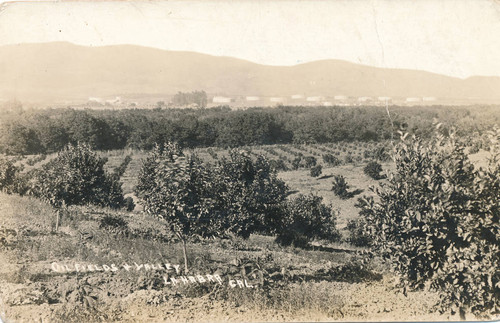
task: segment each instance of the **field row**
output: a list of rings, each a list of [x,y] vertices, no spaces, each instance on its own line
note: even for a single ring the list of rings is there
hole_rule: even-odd
[[[345,228],[349,220],[357,217],[358,211],[355,205],[357,198],[362,195],[371,195],[370,186],[377,185],[378,181],[372,179],[363,173],[363,168],[369,161],[376,160],[381,161],[384,171],[390,169],[391,164],[386,161],[388,159],[389,143],[366,143],[346,142],[340,143],[289,145],[273,145],[251,146],[242,147],[236,149],[245,151],[252,157],[265,156],[279,172],[279,176],[289,187],[293,196],[297,194],[313,194],[322,196],[324,203],[333,205],[339,212],[338,224],[341,229]],[[101,156],[107,158],[105,169],[110,173],[119,173],[124,194],[132,197],[137,205],[136,210],[141,210],[140,203],[134,193],[142,161],[147,155],[147,151],[126,149],[100,152]],[[185,153],[189,154],[194,153],[205,162],[214,163],[219,159],[228,157],[229,149],[212,147],[208,148],[185,149]],[[56,154],[30,156],[17,160],[16,165],[21,166],[24,172],[40,166],[56,156]],[[349,199],[342,199],[335,195],[332,189],[332,180],[333,176],[343,176],[349,186],[349,190],[356,193]],[[311,177],[310,168],[320,164],[322,170],[318,177]]]

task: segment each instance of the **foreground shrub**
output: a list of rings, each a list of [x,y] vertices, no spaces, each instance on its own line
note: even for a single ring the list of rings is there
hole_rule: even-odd
[[[382,168],[381,164],[375,161],[370,161],[364,168],[363,170],[366,175],[375,180],[378,180],[384,178],[384,176],[380,173],[382,172]]]
[[[303,156],[303,154],[302,153],[298,153],[295,158],[291,161],[291,167],[294,171],[300,168],[311,168],[317,165],[317,161],[316,157],[312,156]]]
[[[126,197],[124,201],[124,208],[129,212],[134,210],[136,205],[135,204],[133,198],[129,196],[130,197]]]
[[[372,245],[372,239],[370,235],[366,234],[365,230],[366,226],[366,221],[363,217],[351,220],[349,220],[346,228],[349,233],[349,237],[347,239],[348,242],[355,246],[360,247],[366,247]]]
[[[306,168],[310,168],[316,166],[317,162],[317,161],[316,157],[312,156],[306,156],[304,159],[304,167]]]
[[[312,167],[310,170],[310,176],[313,177],[317,177],[321,175],[322,173],[322,166],[320,165],[319,165]]]
[[[367,223],[366,230],[373,239],[375,250],[391,261],[395,270],[402,275],[404,286],[411,288],[429,287],[441,291],[441,309],[458,308],[463,319],[467,309],[478,315],[496,312],[500,307],[500,226],[500,174],[499,149],[500,131],[491,134],[491,149],[493,153],[488,168],[476,170],[464,152],[465,146],[456,140],[453,134],[448,137],[438,135],[428,143],[416,138],[403,142],[395,149],[396,170],[382,189],[376,191],[380,201],[375,202],[373,198],[361,200],[362,213]]]
[[[280,229],[277,233],[276,242],[284,246],[291,245],[298,247],[306,247],[312,239],[322,239],[330,241],[339,241],[340,235],[336,228],[337,213],[333,211],[331,207],[322,203],[322,197],[313,195],[306,196],[300,194],[299,196],[285,203],[283,210],[283,215]]]
[[[328,153],[329,154],[325,154],[322,156],[323,160],[328,166],[333,167],[337,166],[341,164],[341,162],[337,157],[332,154]]]
[[[288,168],[285,163],[284,160],[280,159],[274,159],[269,161],[271,168],[272,168],[277,171],[287,171],[288,169]]]
[[[89,204],[117,208],[122,206],[124,202],[121,184],[115,177],[105,172],[103,167],[107,160],[98,156],[87,144],[79,144],[75,145],[69,145],[62,150],[56,158],[43,165],[40,169],[36,169],[29,174],[28,179],[28,192],[37,197],[44,199],[54,206],[59,206],[63,204],[70,205],[85,205]]]
[[[109,232],[109,233],[125,235],[128,231],[128,224],[126,220],[121,217],[117,216],[110,215],[106,215],[99,220],[99,228],[101,228]]]
[[[293,170],[296,170],[300,168],[302,163],[303,158],[300,156],[298,156],[294,158],[291,163],[291,166]]]
[[[345,164],[353,163],[354,161],[353,157],[351,152],[349,152],[345,155],[344,160]]]
[[[274,233],[279,216],[280,205],[286,198],[288,189],[284,182],[277,178],[277,171],[272,168],[268,160],[261,155],[257,156],[256,160],[252,160],[247,153],[235,150],[231,150],[228,158],[222,158],[213,169],[208,189],[212,197],[216,202],[212,210],[217,221],[213,223],[217,231],[228,232],[247,239],[252,232],[268,233]]]
[[[344,176],[340,175],[336,175],[333,177],[332,190],[336,196],[340,197],[342,199],[347,199],[351,197],[351,194],[348,193],[349,186],[346,181]]]
[[[370,150],[365,150],[363,154],[365,158],[373,159],[377,161],[381,161],[382,162],[390,160],[390,156],[387,151],[385,147],[381,146],[374,148]]]

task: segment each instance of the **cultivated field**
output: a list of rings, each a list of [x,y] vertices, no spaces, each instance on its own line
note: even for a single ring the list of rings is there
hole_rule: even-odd
[[[390,142],[375,143],[367,142],[339,142],[324,144],[308,144],[294,145],[290,144],[276,145],[248,146],[237,148],[237,150],[247,151],[250,156],[264,155],[269,161],[282,161],[283,168],[279,169],[279,178],[285,181],[289,187],[293,196],[300,193],[305,194],[311,193],[321,196],[325,204],[330,204],[340,211],[338,223],[340,229],[344,228],[348,220],[357,217],[358,211],[354,206],[357,197],[364,195],[373,196],[369,188],[383,182],[374,180],[363,173],[363,167],[376,156],[376,152],[382,149],[387,155],[380,162],[385,173],[393,168],[393,164],[390,160],[389,154],[392,148]],[[132,196],[137,204],[140,204],[134,192],[142,161],[148,155],[146,151],[129,149],[100,152],[101,156],[107,158],[105,169],[111,173],[122,164],[126,157],[130,156],[131,160],[121,177],[122,187],[125,196]],[[208,148],[185,149],[186,154],[197,154],[202,160],[213,163],[219,158],[228,157],[228,149],[214,147]],[[345,177],[352,191],[356,191],[356,196],[347,200],[341,199],[332,192],[332,179],[333,175],[340,175]],[[44,158],[36,155],[20,158],[15,164],[23,168],[25,172],[42,165],[58,154],[52,154]],[[308,157],[315,157],[315,163],[322,166],[322,174],[317,177],[310,176],[310,169],[303,162],[297,169],[293,169],[293,160],[300,156],[304,159]],[[326,154],[334,155],[338,160],[340,165],[334,166],[324,161],[322,156]],[[135,211],[142,211],[141,206],[137,205]],[[484,159],[480,156],[475,158],[480,162]]]
[[[390,152],[390,143],[337,143],[316,145],[277,145],[242,147],[250,156],[262,154],[271,160],[282,160],[284,164],[278,175],[290,188],[291,196],[312,193],[323,197],[323,202],[338,210],[337,226],[342,235],[341,241],[334,243],[318,240],[309,248],[281,247],[274,241],[274,237],[252,234],[248,240],[239,238],[225,239],[193,240],[187,244],[191,272],[183,272],[182,246],[162,221],[145,214],[134,192],[139,171],[146,153],[136,150],[99,152],[109,160],[104,167],[111,173],[121,166],[127,156],[131,157],[121,177],[125,196],[134,196],[136,207],[133,212],[119,211],[91,206],[69,206],[62,215],[56,232],[56,213],[52,207],[34,198],[0,194],[1,285],[2,317],[18,322],[37,320],[42,322],[117,321],[299,321],[459,320],[457,312],[440,314],[435,305],[440,296],[432,291],[404,292],[397,286],[397,278],[379,258],[367,257],[366,248],[351,245],[346,227],[349,220],[357,218],[359,210],[355,205],[358,196],[373,194],[368,187],[380,185],[386,179],[374,180],[364,174],[363,168],[373,157],[371,153],[384,146]],[[344,176],[354,196],[342,200],[332,192],[332,178],[335,174]],[[293,167],[293,160],[299,156],[316,158],[316,163],[323,166],[321,175],[312,178],[309,167]],[[222,148],[200,148],[191,150],[209,163],[229,154]],[[25,172],[52,159],[55,155],[45,157],[33,156],[18,159],[15,165],[24,165]],[[338,157],[339,165],[331,166],[322,157],[325,153]],[[389,158],[381,163],[384,171],[391,171],[394,167]],[[481,164],[483,153],[472,155],[476,163]],[[170,277],[178,277],[174,284]],[[178,279],[185,276],[187,282]]]

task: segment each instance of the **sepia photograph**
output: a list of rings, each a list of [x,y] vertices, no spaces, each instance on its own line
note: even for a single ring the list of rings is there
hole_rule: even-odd
[[[20,1],[0,0],[0,322],[397,322],[500,321],[500,0],[398,0],[116,0]]]

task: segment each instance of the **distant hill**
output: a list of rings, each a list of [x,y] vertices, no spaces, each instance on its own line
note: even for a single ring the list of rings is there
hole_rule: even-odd
[[[287,96],[298,93],[309,95],[384,96],[398,97],[431,96],[440,98],[500,100],[500,77],[487,77],[475,76],[464,80],[422,71],[378,68],[355,64],[338,60],[326,60],[286,67],[280,66],[265,66],[234,58],[212,56],[198,53],[169,51],[130,45],[123,45],[100,47],[87,47],[60,42],[56,43],[26,44],[0,46],[0,99],[37,100],[86,99],[90,97],[142,94],[146,95],[163,94],[174,94],[179,91],[203,90],[210,94],[232,95]]]

